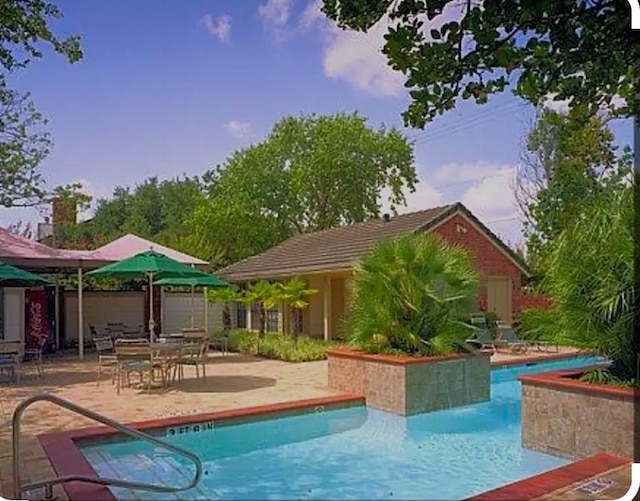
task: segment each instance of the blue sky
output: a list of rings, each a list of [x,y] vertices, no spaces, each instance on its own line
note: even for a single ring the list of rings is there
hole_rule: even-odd
[[[94,197],[108,197],[115,185],[134,185],[155,174],[161,178],[199,174],[225,159],[231,152],[263,137],[277,120],[288,114],[358,111],[369,118],[372,125],[401,125],[401,114],[408,102],[400,76],[390,71],[379,49],[385,25],[367,34],[343,33],[321,16],[313,0],[150,0],[95,2],[56,0],[66,17],[54,25],[57,32],[82,34],[85,59],[74,66],[51,53],[12,79],[14,86],[31,91],[38,107],[50,120],[50,129],[56,143],[53,152],[43,165],[43,173],[51,186],[80,180]],[[409,209],[413,210],[453,201],[463,201],[497,233],[513,243],[519,242],[519,223],[509,186],[534,109],[506,93],[481,106],[466,103],[427,127],[426,131],[406,130],[416,141],[416,160],[421,182],[416,193],[409,196]],[[34,210],[4,210],[0,212],[0,225],[22,218],[36,220],[41,216]],[[631,124],[623,122],[614,124],[614,130],[621,144],[631,144]]]

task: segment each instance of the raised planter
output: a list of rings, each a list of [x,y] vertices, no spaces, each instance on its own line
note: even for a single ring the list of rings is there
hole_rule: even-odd
[[[634,444],[634,407],[640,400],[633,389],[604,385],[589,384],[578,380],[584,370],[567,370],[520,376],[522,387],[522,446],[535,450],[568,458],[579,459],[600,453],[606,453],[629,458],[633,458]]]
[[[490,399],[490,356],[486,354],[472,355],[456,355],[437,357],[415,357],[366,354],[360,351],[341,347],[328,350],[328,384],[331,389],[365,396],[367,406],[400,415],[407,416],[486,401]]]

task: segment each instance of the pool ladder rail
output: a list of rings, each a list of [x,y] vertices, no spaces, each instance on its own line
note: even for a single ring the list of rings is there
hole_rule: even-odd
[[[73,481],[90,483],[106,486],[111,486],[164,493],[173,493],[186,491],[197,486],[201,479],[203,470],[201,461],[197,455],[185,449],[173,445],[152,435],[135,429],[57,396],[52,394],[44,393],[28,398],[20,403],[15,409],[12,417],[13,439],[13,471],[14,499],[18,500],[23,499],[23,493],[30,490],[44,488],[45,499],[54,500],[52,485],[62,484]],[[187,458],[193,462],[196,467],[195,475],[187,486],[181,487],[135,482],[96,476],[78,475],[67,475],[43,480],[31,483],[22,484],[20,464],[21,460],[20,433],[21,418],[25,410],[33,404],[41,401],[47,401],[65,409],[113,428],[124,434],[166,449],[176,454]]]

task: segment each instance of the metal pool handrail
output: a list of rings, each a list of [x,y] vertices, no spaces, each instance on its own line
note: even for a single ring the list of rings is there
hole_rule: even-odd
[[[52,499],[51,486],[73,481],[85,482],[107,486],[109,485],[139,490],[168,493],[184,491],[196,487],[202,476],[202,464],[198,456],[191,452],[109,418],[73,403],[56,395],[45,393],[28,398],[20,403],[13,412],[12,422],[13,432],[13,469],[14,499],[22,499],[23,492],[32,489],[44,487],[47,499]],[[196,471],[194,477],[190,483],[184,487],[167,486],[155,484],[133,482],[116,479],[83,475],[67,475],[22,485],[21,481],[20,460],[20,428],[22,415],[28,407],[39,401],[47,401],[78,414],[111,427],[124,434],[164,448],[189,459],[196,465]]]

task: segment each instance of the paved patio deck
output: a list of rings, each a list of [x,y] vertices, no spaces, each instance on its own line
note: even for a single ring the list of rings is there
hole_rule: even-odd
[[[45,362],[45,377],[37,378],[34,368],[27,368],[19,385],[0,381],[0,495],[11,498],[13,490],[12,480],[11,417],[16,405],[25,398],[45,391],[50,392],[122,422],[141,421],[171,416],[233,409],[328,396],[337,394],[327,388],[327,362],[323,361],[298,364],[253,358],[235,354],[224,357],[219,354],[212,354],[208,363],[206,383],[199,383],[195,378],[195,369],[185,367],[185,379],[166,390],[155,390],[150,393],[135,389],[124,389],[117,396],[115,386],[110,385],[110,373],[104,374],[100,387],[96,386],[97,368],[96,359],[91,355],[82,363],[74,356],[55,357]],[[27,481],[36,481],[52,476],[54,472],[37,438],[38,434],[95,426],[94,422],[44,402],[32,406],[24,415],[22,428],[23,478]],[[558,357],[556,353],[547,354],[531,351],[529,355],[495,354],[491,362],[501,365],[506,363],[523,362],[540,357]],[[67,499],[64,490],[57,485],[53,491],[61,499]],[[561,350],[561,355],[571,354],[573,350]]]

